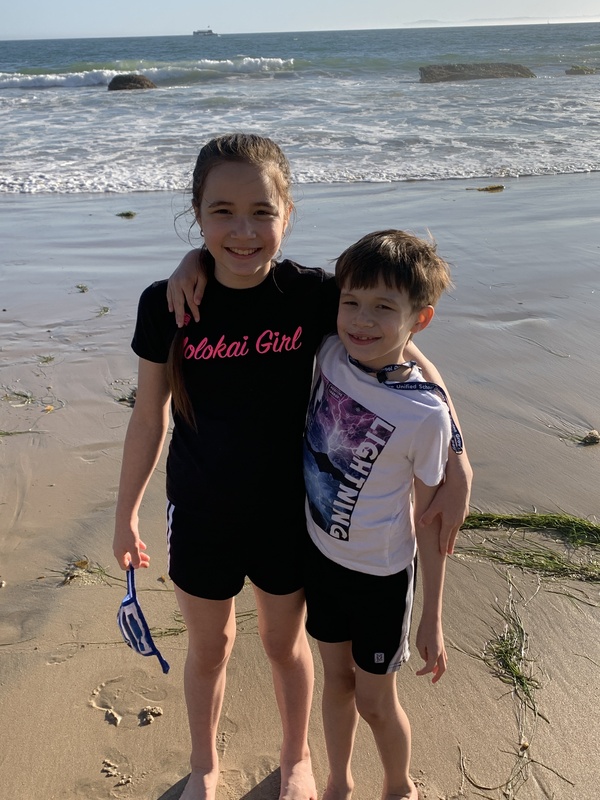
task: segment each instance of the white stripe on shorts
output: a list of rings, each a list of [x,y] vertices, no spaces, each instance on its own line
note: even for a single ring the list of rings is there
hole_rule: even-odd
[[[407,587],[405,599],[405,609],[402,624],[402,628],[401,637],[398,648],[392,657],[385,674],[389,674],[395,672],[409,659],[410,653],[409,638],[414,599],[414,581],[415,559],[406,567],[407,579]]]
[[[167,520],[167,529],[166,533],[167,537],[167,573],[171,572],[170,571],[170,563],[171,549],[170,545],[172,530],[172,525],[173,515],[175,508],[171,502],[167,500],[166,514]]]

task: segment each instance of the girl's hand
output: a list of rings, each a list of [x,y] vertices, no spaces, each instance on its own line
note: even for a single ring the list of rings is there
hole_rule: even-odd
[[[132,528],[128,530],[121,530],[116,528],[113,542],[113,552],[118,563],[121,569],[127,570],[130,564],[136,569],[149,567],[150,558],[146,553],[146,544],[141,540],[137,531]]]
[[[469,513],[469,505],[473,472],[469,461],[465,453],[458,455],[451,453],[447,462],[445,482],[441,484],[428,507],[416,522],[417,526],[426,526],[432,524],[435,518],[439,516],[440,527],[439,536],[439,543],[440,553],[453,554],[455,541],[461,526]]]
[[[177,327],[183,327],[186,310],[186,303],[195,321],[198,322],[200,318],[199,308],[207,281],[201,262],[200,250],[192,250],[185,255],[176,269],[170,277],[167,286],[167,304],[170,312],[175,312]]]

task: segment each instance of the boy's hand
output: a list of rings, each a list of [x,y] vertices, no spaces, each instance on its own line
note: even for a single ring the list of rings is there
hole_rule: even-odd
[[[432,683],[437,683],[447,669],[447,654],[445,648],[441,623],[431,624],[424,622],[422,619],[417,632],[416,645],[421,657],[425,662],[424,666],[415,673],[419,676],[433,673]]]
[[[175,312],[177,327],[183,327],[186,310],[186,303],[195,321],[198,322],[200,318],[199,308],[207,281],[201,262],[200,250],[194,250],[187,253],[169,279],[167,286],[167,304],[170,312]]]

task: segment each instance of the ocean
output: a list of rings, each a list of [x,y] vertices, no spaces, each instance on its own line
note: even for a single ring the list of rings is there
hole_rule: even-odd
[[[296,183],[389,182],[479,178],[495,182],[505,177],[599,171],[600,167],[600,23],[191,36],[10,41],[0,41],[0,193],[50,193],[172,191],[186,188],[199,147],[214,134],[241,130],[269,135],[282,145],[290,160]],[[532,69],[535,79],[501,79],[429,84],[419,83],[419,67],[434,63],[516,62]],[[131,72],[143,73],[158,85],[154,90],[109,92],[106,87],[114,75]],[[575,65],[598,68],[598,74],[568,76],[565,71]]]

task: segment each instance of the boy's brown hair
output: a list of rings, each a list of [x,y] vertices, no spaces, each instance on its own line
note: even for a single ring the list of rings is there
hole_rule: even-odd
[[[367,234],[344,251],[336,260],[335,275],[339,289],[373,288],[381,279],[386,286],[407,293],[412,307],[416,310],[428,305],[434,306],[444,292],[452,286],[449,265],[438,255],[435,241],[426,241],[401,230],[387,229]]]

